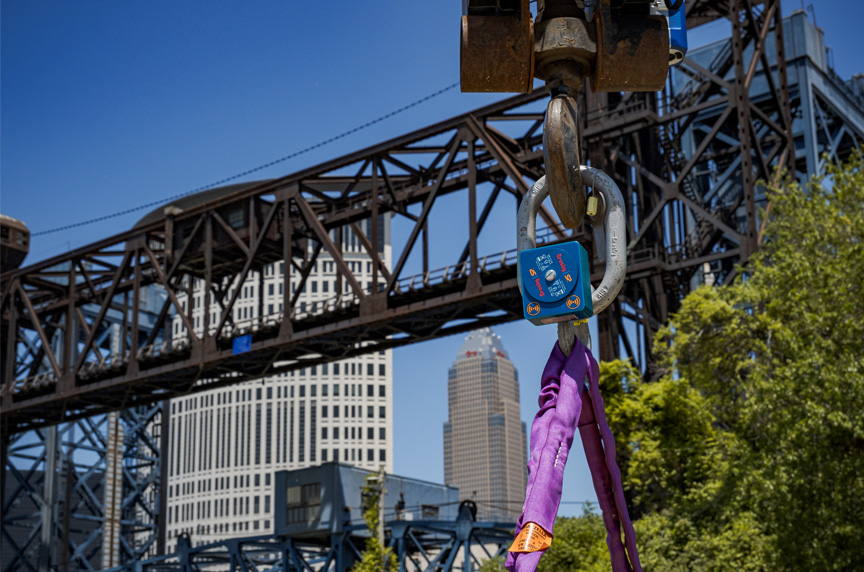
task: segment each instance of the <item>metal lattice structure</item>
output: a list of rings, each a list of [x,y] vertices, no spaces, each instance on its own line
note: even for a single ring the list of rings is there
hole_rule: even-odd
[[[161,524],[159,456],[160,447],[149,428],[159,426],[162,407],[157,405],[97,416],[14,435],[6,449],[3,509],[3,570],[98,570],[126,562],[139,560],[157,552]]]
[[[653,335],[691,286],[694,276],[707,263],[719,266],[718,279],[726,282],[734,278],[735,264],[744,262],[758,246],[757,200],[759,179],[771,180],[773,169],[792,166],[791,117],[779,1],[757,2],[696,2],[688,12],[688,26],[725,16],[732,24],[732,37],[706,66],[688,58],[674,69],[666,90],[660,94],[597,94],[588,96],[589,134],[592,126],[621,121],[621,131],[613,137],[589,137],[588,152],[592,164],[613,175],[625,194],[634,215],[628,221],[628,250],[635,259],[615,311],[599,316],[601,359],[616,358],[622,350],[641,363],[651,363]],[[734,163],[727,179],[735,181],[735,192],[712,201],[712,185],[697,175],[706,171],[725,171]],[[627,335],[623,320],[628,317],[638,326],[636,339]],[[756,78],[767,83],[767,92],[758,100],[754,99]]]
[[[285,178],[259,184],[156,221],[61,257],[7,275],[3,290],[4,340],[8,345],[2,398],[3,426],[9,432],[145,402],[400,345],[517,318],[519,310],[511,255],[480,256],[476,245],[488,212],[502,195],[521,197],[541,170],[537,131],[542,123],[542,112],[518,113],[520,107],[543,96],[539,94],[512,99]],[[325,248],[338,268],[337,295],[325,303],[305,308],[296,304],[298,295],[284,292],[283,311],[236,323],[231,312],[239,291],[231,286],[268,264],[284,260],[284,271],[299,274],[302,285]],[[463,230],[464,250],[445,271],[429,272],[429,219],[448,195],[468,189],[471,222]],[[382,263],[376,249],[382,214],[408,221],[412,229],[403,245],[392,245],[400,255],[390,269]],[[379,292],[359,283],[341,250],[342,234],[350,230],[371,257]],[[177,294],[191,291],[194,284],[203,284],[204,324],[193,324]],[[110,309],[121,312],[121,346],[116,353],[99,342]],[[157,289],[164,301],[145,331],[136,308],[148,289]],[[254,335],[251,352],[233,356],[232,338],[248,333]],[[493,126],[509,122],[527,124],[521,136],[507,137]],[[494,185],[485,205],[478,207],[475,195],[480,180]],[[185,334],[172,337],[168,327],[174,314],[183,320]],[[406,270],[407,257],[416,249],[421,275]],[[472,319],[472,323],[451,328],[444,325],[458,319]],[[476,317],[498,311],[505,315],[486,319]],[[81,307],[89,307],[94,320],[88,320]]]
[[[340,534],[327,536],[311,537],[307,535],[275,536],[262,536],[234,539],[193,547],[188,539],[180,536],[176,552],[130,563],[124,566],[110,569],[114,572],[176,571],[181,572],[215,570],[230,572],[254,570],[273,572],[298,572],[304,570],[315,570],[321,572],[347,572],[360,558],[368,533],[363,525],[346,526]],[[412,570],[418,572],[448,572],[477,570],[483,561],[504,555],[512,542],[512,523],[481,522],[475,521],[470,505],[463,505],[456,521],[415,521],[397,520],[384,523],[386,543],[397,557],[400,570]]]
[[[127,232],[2,276],[0,303],[2,350],[0,404],[4,477],[4,544],[9,523],[6,508],[30,495],[43,512],[29,521],[56,530],[56,519],[44,510],[54,486],[41,474],[51,455],[31,451],[14,461],[34,429],[36,447],[48,448],[54,432],[77,425],[100,426],[108,411],[145,407],[171,397],[522,318],[515,272],[515,236],[510,250],[498,243],[495,226],[503,214],[514,218],[516,204],[543,171],[541,142],[545,92],[539,91],[495,104],[282,178],[215,191],[195,204],[173,205]],[[591,164],[611,174],[623,191],[628,209],[628,278],[618,300],[599,319],[601,359],[629,356],[651,377],[653,335],[695,283],[728,283],[759,244],[758,208],[766,203],[760,179],[771,180],[778,166],[804,177],[819,172],[822,151],[841,160],[864,136],[864,117],[840,81],[806,54],[788,55],[778,0],[698,0],[688,4],[689,27],[724,17],[731,22],[731,40],[694,53],[674,70],[665,90],[656,94],[587,94],[583,103],[583,139]],[[326,302],[303,306],[287,287],[279,310],[259,307],[250,320],[234,319],[237,285],[272,264],[297,277],[301,289],[325,250],[336,269],[336,295]],[[348,240],[360,245],[373,264],[373,282],[361,284],[341,246]],[[546,211],[540,243],[576,238],[592,250],[590,228],[566,233]],[[378,255],[384,217],[403,231],[392,239],[394,264],[386,266]],[[159,444],[140,439],[151,450],[155,468],[136,472],[155,488]],[[100,459],[108,456],[103,427],[93,431]],[[251,335],[251,351],[235,356],[233,340]],[[140,511],[142,523],[159,514],[158,505]],[[191,299],[203,310],[201,323],[194,323]],[[592,281],[603,275],[602,261],[593,261]],[[44,549],[22,551],[21,562]],[[102,528],[105,510],[91,518]],[[36,531],[29,542],[49,542]]]

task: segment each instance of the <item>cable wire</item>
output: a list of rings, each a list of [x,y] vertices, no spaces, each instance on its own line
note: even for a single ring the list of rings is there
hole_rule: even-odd
[[[198,188],[163,199],[155,201],[94,218],[46,230],[31,233],[32,237],[50,234],[107,220],[142,210],[155,207],[199,192],[217,187],[299,156],[332,143],[397,115],[456,88],[460,83],[456,82],[386,114],[330,138],[266,163]]]

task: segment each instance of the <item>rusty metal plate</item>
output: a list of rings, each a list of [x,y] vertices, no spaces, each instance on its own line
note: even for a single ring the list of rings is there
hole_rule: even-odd
[[[461,92],[496,92],[529,93],[533,86],[533,69],[534,53],[533,22],[531,17],[463,15],[461,31],[460,70]]]
[[[668,74],[669,44],[668,24],[663,16],[632,16],[616,15],[613,22],[608,2],[604,2],[595,16],[597,28],[597,54],[594,71],[590,81],[593,92],[624,91],[658,91],[663,89]]]

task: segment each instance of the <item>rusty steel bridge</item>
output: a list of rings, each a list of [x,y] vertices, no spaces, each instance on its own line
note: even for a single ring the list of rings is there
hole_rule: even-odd
[[[5,275],[2,282],[3,379],[0,403],[3,435],[211,388],[521,318],[513,252],[478,252],[478,239],[495,204],[512,196],[514,206],[542,173],[542,127],[544,90],[494,104],[271,182],[235,186],[232,192],[184,209],[175,208],[124,233]],[[628,209],[628,280],[614,309],[600,317],[600,356],[614,357],[622,347],[628,356],[650,365],[652,336],[689,287],[693,275],[707,263],[713,263],[722,281],[758,246],[757,179],[770,179],[776,166],[794,168],[790,108],[779,2],[701,2],[688,11],[691,24],[732,15],[732,44],[711,66],[685,61],[676,84],[662,93],[588,94],[584,102],[583,137],[591,164],[613,175],[626,197]],[[295,294],[285,291],[281,311],[238,323],[231,318],[238,290],[227,287],[280,260],[302,283]],[[440,243],[429,226],[447,196],[458,192],[469,223],[446,231],[465,245],[446,268],[429,268],[429,249]],[[336,263],[338,297],[304,309],[296,303],[303,283],[323,251]],[[698,174],[710,166],[721,169],[737,160],[738,191],[721,202],[705,200]],[[343,255],[341,236],[350,228],[372,261],[374,289],[362,286]],[[387,268],[373,245],[380,241],[382,214],[411,225],[405,242],[392,244],[394,263]],[[552,214],[544,212],[547,240],[578,239],[591,248],[590,232],[565,233]],[[184,307],[178,299],[197,283],[203,288],[203,325],[192,325],[192,303]],[[140,304],[147,289],[156,289],[165,300],[144,327]],[[694,149],[686,149],[681,136],[698,121],[703,126]],[[251,352],[234,356],[231,340],[251,333]],[[110,349],[103,332],[118,322],[122,347]],[[183,321],[187,335],[172,338],[169,325],[176,314]],[[635,320],[644,358],[622,321]],[[769,86],[757,101],[749,96],[755,78]],[[411,253],[420,258],[419,273],[406,271]],[[591,272],[602,275],[602,263],[596,259]]]

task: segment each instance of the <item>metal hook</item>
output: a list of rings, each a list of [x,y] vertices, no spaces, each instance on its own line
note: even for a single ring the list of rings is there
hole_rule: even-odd
[[[553,206],[565,228],[575,229],[580,227],[586,211],[586,197],[580,173],[581,159],[581,145],[579,136],[578,111],[578,102],[567,93],[560,93],[552,97],[548,105],[543,134],[543,150],[547,182]]]

